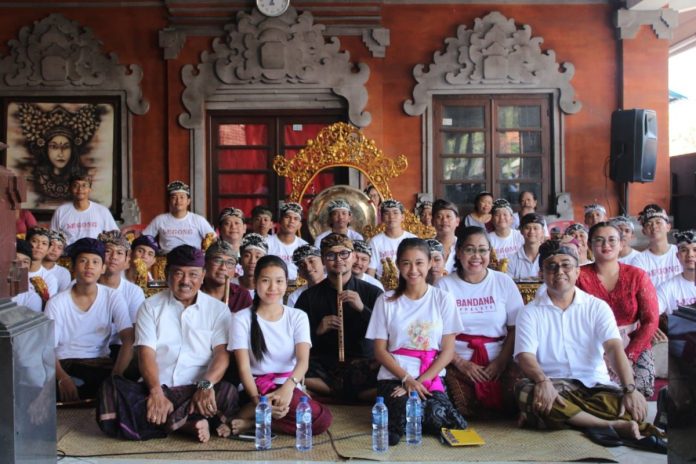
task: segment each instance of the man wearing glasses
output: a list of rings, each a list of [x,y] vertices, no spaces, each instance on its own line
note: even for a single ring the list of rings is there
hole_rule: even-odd
[[[647,409],[646,399],[637,391],[631,366],[626,356],[613,313],[605,302],[575,287],[579,272],[577,250],[552,239],[540,247],[539,262],[546,287],[519,313],[516,323],[515,357],[527,378],[516,384],[516,392],[521,413],[520,423],[533,427],[557,429],[571,427],[582,429],[591,439],[606,446],[627,445],[655,452],[666,453],[666,445],[658,429],[645,421]],[[620,387],[610,381],[606,362],[619,374]]]
[[[373,348],[371,340],[366,340],[365,335],[375,301],[382,291],[378,288],[352,275],[352,268],[355,258],[353,242],[347,235],[331,233],[321,241],[321,256],[328,276],[318,284],[305,290],[300,296],[295,307],[303,310],[308,313],[312,338],[312,347],[309,369],[306,376],[307,388],[318,394],[326,396],[330,395],[345,400],[368,399],[376,393],[376,376],[379,366],[373,359]],[[338,361],[338,330],[343,325],[344,330],[345,352],[346,362],[340,365]],[[338,299],[342,302],[344,316],[342,321],[338,315]],[[342,293],[338,294],[339,279],[341,281]]]
[[[227,304],[231,312],[236,312],[244,308],[251,306],[252,302],[250,293],[235,283],[236,277],[236,268],[238,261],[237,254],[229,243],[222,240],[218,240],[208,247],[205,254],[205,275],[201,291],[223,302],[227,299]],[[227,280],[229,288],[226,294],[225,284]]]

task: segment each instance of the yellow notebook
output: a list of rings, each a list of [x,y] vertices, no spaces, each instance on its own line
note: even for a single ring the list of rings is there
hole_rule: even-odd
[[[455,447],[462,446],[467,446],[484,445],[485,441],[481,437],[474,429],[468,428],[463,430],[459,429],[453,429],[441,428],[441,435],[445,443]]]

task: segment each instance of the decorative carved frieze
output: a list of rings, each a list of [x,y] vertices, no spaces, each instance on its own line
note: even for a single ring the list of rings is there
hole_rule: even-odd
[[[677,28],[679,13],[672,9],[666,8],[655,10],[628,10],[623,8],[616,11],[615,25],[619,30],[619,35],[620,39],[634,39],[642,25],[647,25],[651,26],[654,32],[659,39],[672,39],[673,31]]]
[[[332,94],[343,97],[347,102],[350,121],[357,126],[364,127],[370,123],[372,115],[364,110],[367,102],[368,94],[364,85],[369,77],[369,67],[363,63],[351,63],[349,52],[340,52],[340,42],[335,36],[326,41],[323,35],[324,25],[315,24],[313,16],[307,12],[299,13],[292,6],[283,15],[273,18],[267,17],[254,9],[251,14],[241,11],[237,14],[236,22],[226,25],[227,36],[213,40],[212,52],[205,51],[201,55],[201,63],[195,66],[187,64],[182,70],[182,78],[186,87],[182,96],[183,104],[187,111],[179,116],[179,123],[186,128],[202,128],[205,101],[211,96],[225,94],[227,101],[234,101],[236,93],[263,95],[273,95],[275,100],[313,98],[318,95]]]
[[[362,30],[362,38],[363,42],[370,51],[373,57],[380,58],[384,58],[386,54],[386,49],[390,44],[390,33],[389,29],[383,28],[373,28],[373,29]]]
[[[186,41],[186,33],[173,27],[171,28],[166,28],[159,31],[159,45],[164,51],[164,59],[169,60],[177,58]]]
[[[18,38],[8,41],[10,54],[4,57],[0,56],[0,91],[10,89],[39,89],[105,91],[122,90],[126,91],[126,103],[129,111],[135,114],[145,114],[149,108],[149,103],[143,99],[140,84],[143,72],[140,66],[136,65],[125,66],[118,63],[118,56],[114,53],[105,54],[101,49],[102,43],[96,39],[91,29],[83,27],[59,14],[52,14],[45,18],[21,29]]]
[[[476,18],[473,30],[464,25],[458,27],[456,37],[445,38],[446,50],[434,52],[434,58],[427,68],[421,64],[414,66],[413,74],[417,82],[413,92],[413,99],[404,103],[404,111],[412,116],[424,114],[433,93],[461,93],[468,90],[480,90],[559,89],[559,108],[566,113],[577,113],[582,104],[574,99],[575,92],[570,82],[574,74],[574,66],[570,63],[557,64],[554,50],[542,51],[540,46],[544,39],[532,36],[531,26],[525,25],[518,27],[512,18],[508,19],[499,12],[492,12],[482,18]]]

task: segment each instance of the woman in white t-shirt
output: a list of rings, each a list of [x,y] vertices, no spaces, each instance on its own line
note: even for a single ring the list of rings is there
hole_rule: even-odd
[[[365,337],[374,340],[375,358],[381,365],[378,375],[378,395],[383,397],[389,413],[389,446],[397,445],[405,432],[406,422],[405,411],[406,403],[411,392],[417,392],[423,403],[423,431],[438,436],[442,427],[461,429],[466,428],[467,423],[448,398],[440,377],[451,360],[454,353],[455,334],[462,330],[451,295],[427,284],[426,279],[431,263],[429,248],[424,240],[417,238],[408,238],[399,243],[395,262],[399,270],[399,283],[395,290],[382,295],[376,302]]]
[[[442,278],[436,286],[449,292],[454,298],[463,329],[456,337],[455,354],[452,364],[448,367],[446,380],[449,391],[458,410],[466,416],[485,416],[491,413],[515,413],[513,386],[520,373],[512,359],[514,344],[514,328],[517,315],[524,303],[515,283],[508,275],[488,268],[492,248],[489,237],[481,227],[467,227],[460,231],[457,243],[455,268],[457,272]]]
[[[262,395],[266,395],[272,407],[273,430],[288,434],[295,434],[295,411],[303,395],[303,380],[308,367],[311,340],[308,317],[303,311],[281,304],[287,288],[288,271],[284,260],[274,255],[266,255],[257,262],[254,271],[256,290],[252,305],[234,314],[231,320],[228,350],[233,351],[247,402],[229,425],[222,424],[217,432],[223,437],[251,430],[254,426],[254,413]],[[331,423],[332,417],[328,408],[310,398],[313,433],[320,434],[327,430]]]

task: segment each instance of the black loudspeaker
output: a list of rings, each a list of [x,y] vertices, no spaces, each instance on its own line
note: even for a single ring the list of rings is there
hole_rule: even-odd
[[[617,182],[654,182],[657,156],[657,117],[655,111],[647,109],[632,109],[630,110],[618,110],[612,113],[611,127],[610,178]]]

